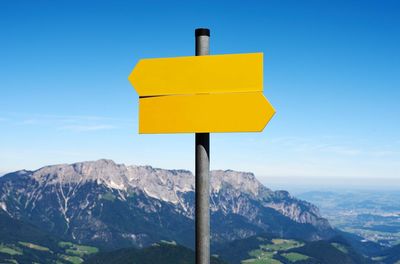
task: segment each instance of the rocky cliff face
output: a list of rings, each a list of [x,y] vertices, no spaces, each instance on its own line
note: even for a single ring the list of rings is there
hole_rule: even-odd
[[[194,176],[190,171],[157,169],[149,166],[128,166],[117,164],[110,160],[100,160],[92,162],[86,162],[48,166],[35,171],[20,171],[8,174],[0,178],[0,210],[6,211],[10,216],[30,222],[56,235],[83,243],[90,243],[107,247],[120,247],[132,245],[144,246],[160,239],[173,239],[187,246],[193,246],[194,226]],[[328,222],[320,216],[317,208],[311,204],[294,198],[284,191],[274,192],[262,185],[252,173],[219,170],[211,172],[211,187],[210,196],[212,231],[213,242],[224,242],[239,238],[244,238],[261,232],[312,240],[330,237],[333,232]]]

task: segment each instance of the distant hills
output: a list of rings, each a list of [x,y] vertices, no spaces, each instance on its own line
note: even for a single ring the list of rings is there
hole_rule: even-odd
[[[0,263],[40,263],[44,264],[51,263],[65,264],[72,263],[82,263],[84,258],[90,255],[98,252],[98,249],[90,246],[79,245],[69,242],[63,241],[56,237],[38,228],[33,225],[10,217],[7,213],[0,209]]]
[[[321,263],[330,264],[362,264],[373,263],[356,252],[347,243],[339,238],[326,241],[322,240],[309,242],[290,239],[271,238],[269,235],[260,235],[238,240],[218,246],[215,253],[218,258],[213,257],[210,263],[225,263],[221,259],[226,260],[226,263],[237,264],[287,264],[291,263],[310,264],[317,264]],[[85,263],[94,264],[124,264],[128,263],[147,264],[157,263],[161,264],[178,263],[195,263],[194,251],[170,242],[162,242],[143,249],[130,248],[128,249],[121,249],[109,252],[100,253],[89,258]]]
[[[400,192],[387,190],[331,190],[329,191],[309,191],[298,195],[300,197],[317,205],[320,209],[323,215],[327,217],[332,225],[341,230],[355,234],[360,237],[365,241],[372,241],[384,247],[396,245],[400,243]],[[368,253],[372,249],[368,246]]]
[[[152,245],[152,246],[142,249],[131,248],[121,249],[110,252],[100,253],[88,259],[85,263],[90,264],[155,264],[153,263],[162,264],[195,264],[195,254],[193,250],[172,243],[164,242],[160,242]],[[215,257],[211,257],[210,264],[227,264],[227,263]]]
[[[231,264],[252,263],[264,263],[281,264],[290,263],[313,264],[321,263],[328,264],[348,264],[369,263],[371,262],[356,252],[346,241],[339,237],[336,237],[329,240],[309,241],[305,241],[290,239],[275,238],[268,235],[259,235],[252,237],[235,241],[223,245],[217,248],[217,255],[226,260]]]

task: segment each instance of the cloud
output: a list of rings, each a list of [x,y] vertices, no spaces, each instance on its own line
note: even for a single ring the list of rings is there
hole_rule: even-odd
[[[21,121],[20,124],[23,125],[33,125],[38,124],[41,122],[37,119],[28,119]]]
[[[29,114],[22,114],[14,113],[10,119],[14,121],[13,124],[17,126],[32,126],[42,127],[48,129],[63,130],[75,132],[92,132],[130,127],[133,125],[134,120],[130,120],[117,118],[98,116],[82,115],[51,115]]]
[[[118,128],[112,125],[104,124],[94,124],[90,125],[90,124],[88,125],[73,125],[60,127],[61,130],[67,130],[75,132],[97,131],[104,130],[109,130]]]

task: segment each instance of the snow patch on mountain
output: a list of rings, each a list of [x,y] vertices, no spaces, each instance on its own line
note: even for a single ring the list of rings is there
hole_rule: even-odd
[[[0,208],[4,211],[8,213],[6,203],[4,202],[0,202]]]

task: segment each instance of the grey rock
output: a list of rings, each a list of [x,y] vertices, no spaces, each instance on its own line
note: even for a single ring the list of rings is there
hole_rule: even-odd
[[[8,174],[0,178],[0,210],[4,210],[13,217],[28,221],[59,236],[82,243],[89,243],[113,248],[132,245],[144,246],[161,239],[173,239],[187,246],[193,246],[194,194],[194,175],[188,170],[168,170],[144,166],[127,166],[103,159],[102,160],[47,166],[35,171],[20,171]],[[214,242],[223,242],[246,237],[262,232],[266,232],[286,236],[297,237],[307,240],[330,238],[334,233],[327,220],[321,217],[317,207],[307,202],[296,199],[283,190],[275,192],[262,185],[252,173],[227,170],[211,171],[210,209],[212,213],[212,238]]]

